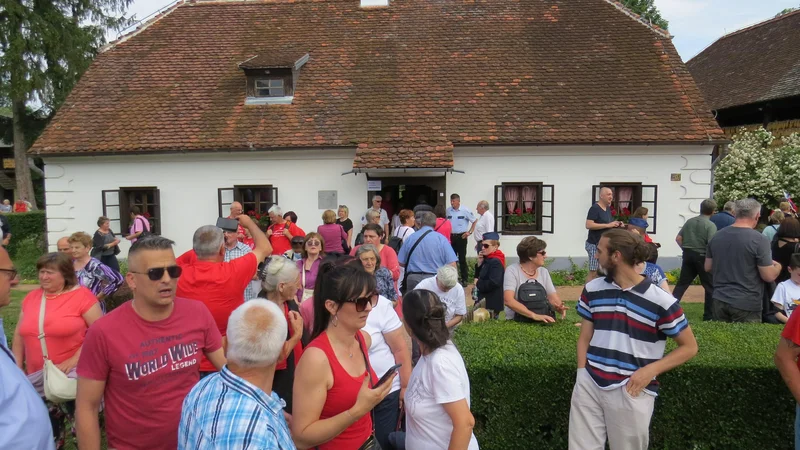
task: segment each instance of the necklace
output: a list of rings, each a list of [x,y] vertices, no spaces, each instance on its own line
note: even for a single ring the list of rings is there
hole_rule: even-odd
[[[522,264],[520,264],[520,268],[527,276],[531,278],[535,278],[537,272],[536,268],[533,272],[533,273],[527,271]]]
[[[45,294],[46,299],[47,299],[51,300],[56,298],[62,294],[64,293],[63,289],[54,294]]]

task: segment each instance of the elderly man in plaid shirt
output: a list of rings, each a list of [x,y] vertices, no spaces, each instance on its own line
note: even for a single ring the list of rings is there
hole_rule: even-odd
[[[237,232],[224,231],[224,237],[225,249],[224,262],[228,262],[246,255],[253,250],[247,245],[239,241]],[[244,292],[244,296],[245,302],[256,298],[258,289],[256,286],[259,284],[258,280],[254,277],[255,281],[250,283],[246,288]]]
[[[218,372],[201,380],[184,399],[178,437],[180,449],[240,449],[281,450],[296,449],[283,410],[284,402],[272,389],[275,368],[287,334],[287,323],[280,308],[273,302],[262,299],[255,299],[240,306],[231,314],[228,323],[226,348],[227,364]]]

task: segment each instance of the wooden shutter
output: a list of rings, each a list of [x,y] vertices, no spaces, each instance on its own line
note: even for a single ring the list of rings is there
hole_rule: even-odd
[[[218,197],[219,217],[226,217],[229,215],[224,213],[225,211],[229,211],[230,206],[234,200],[234,188],[218,188]]]
[[[542,185],[539,198],[541,198],[541,206],[540,210],[541,228],[542,233],[548,233],[552,234],[554,230],[554,185]]]
[[[593,185],[592,188],[592,201],[590,205],[591,206],[592,206],[597,202],[599,201],[599,194],[601,187],[601,185]]]
[[[504,214],[503,187],[502,185],[495,185],[494,190],[495,217],[495,232],[499,233],[503,233],[503,218]]]
[[[150,218],[151,228],[151,233],[158,235],[162,234],[161,233],[161,224],[160,201],[160,190],[153,188],[152,191],[154,202],[153,201],[154,211],[154,216]]]
[[[648,231],[648,234],[655,234],[657,229],[657,197],[658,185],[641,185],[641,206],[648,208],[649,212],[648,216],[648,220],[652,226]]]
[[[123,213],[121,207],[121,196],[122,194],[120,190],[102,190],[102,199],[103,215],[109,219],[112,233],[117,234],[127,234],[127,230],[123,230],[121,219]]]
[[[273,204],[269,206],[271,207],[272,205],[279,204],[278,197],[278,188],[276,187],[272,187],[272,200],[271,198],[272,203]]]

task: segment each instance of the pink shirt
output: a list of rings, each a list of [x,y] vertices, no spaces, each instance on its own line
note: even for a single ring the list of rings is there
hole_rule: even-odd
[[[130,234],[133,234],[144,231],[151,231],[149,221],[145,217],[141,215],[136,215],[133,222],[131,225],[129,230]],[[138,238],[131,240],[131,243],[135,243],[138,239]]]
[[[344,253],[342,246],[342,240],[347,240],[347,235],[341,225],[335,223],[331,224],[323,224],[318,227],[317,232],[322,236],[324,243],[324,249],[326,253]]]
[[[125,303],[94,323],[86,336],[77,369],[79,377],[106,382],[104,394],[106,431],[109,447],[117,450],[148,449],[175,450],[178,445],[178,428],[184,398],[198,381],[201,355],[221,349],[221,336],[210,312],[201,302],[177,297],[170,318],[155,322],[144,321],[133,309],[130,302]]]
[[[59,364],[72,357],[83,345],[88,326],[83,317],[97,302],[97,298],[86,287],[80,287],[46,301],[44,326],[45,340],[50,360],[55,364]],[[19,325],[19,330],[23,343],[25,355],[26,370],[28,374],[42,370],[44,363],[39,334],[39,315],[43,290],[40,288],[28,293],[22,303],[22,321]]]
[[[445,218],[437,218],[436,225],[434,228],[435,231],[441,234],[446,238],[448,242],[452,243],[451,241],[452,225],[450,221]]]

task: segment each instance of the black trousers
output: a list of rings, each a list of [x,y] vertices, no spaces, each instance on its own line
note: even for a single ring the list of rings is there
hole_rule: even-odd
[[[705,271],[704,267],[705,261],[705,255],[699,253],[688,249],[683,251],[683,258],[680,276],[676,286],[673,292],[674,297],[680,301],[682,297],[694,279],[698,276],[705,292],[703,320],[712,320],[712,309],[713,282],[711,273]]]
[[[458,258],[459,269],[461,281],[464,285],[468,284],[470,280],[467,280],[468,276],[468,269],[466,260],[467,252],[467,239],[463,238],[463,234],[455,234],[451,234],[451,245]]]

